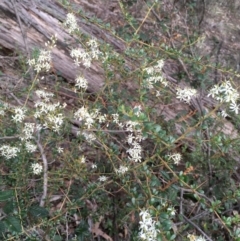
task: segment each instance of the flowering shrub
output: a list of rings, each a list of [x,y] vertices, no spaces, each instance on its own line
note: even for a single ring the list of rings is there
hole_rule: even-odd
[[[0,202],[9,201],[4,207],[0,225],[2,237],[8,236],[10,240],[43,240],[45,236],[50,240],[121,240],[222,240],[223,235],[228,239],[239,239],[239,215],[234,209],[240,194],[238,187],[231,176],[235,169],[239,139],[223,133],[222,128],[227,115],[234,119],[238,113],[238,92],[230,80],[209,87],[205,97],[216,101],[215,107],[207,111],[201,102],[196,109],[189,113],[177,109],[172,121],[161,114],[170,106],[195,107],[195,101],[201,101],[200,91],[187,83],[183,86],[173,83],[163,68],[172,54],[168,47],[164,48],[157,45],[142,45],[133,33],[133,47],[119,55],[106,44],[79,34],[79,29],[75,15],[69,12],[63,25],[70,34],[82,37],[82,46],[69,52],[75,65],[89,68],[96,62],[101,65],[105,72],[105,83],[99,92],[92,95],[93,100],[87,98],[88,81],[83,72],[76,77],[74,87],[66,86],[72,93],[77,94],[76,103],[73,107],[60,100],[61,93],[53,88],[45,89],[40,77],[48,74],[51,69],[51,50],[56,47],[57,37],[52,37],[36,58],[29,59],[27,63],[36,72],[32,85],[28,88],[26,101],[22,106],[16,107],[6,104],[2,99],[0,113],[2,120],[1,136],[3,141],[0,146],[1,164],[6,170],[6,177],[1,180]],[[124,58],[124,54],[134,60],[135,65],[131,65]],[[130,81],[134,87],[125,87]],[[230,108],[228,113],[222,108]],[[33,106],[28,105],[30,101],[34,102]],[[154,54],[157,50],[162,54]]]

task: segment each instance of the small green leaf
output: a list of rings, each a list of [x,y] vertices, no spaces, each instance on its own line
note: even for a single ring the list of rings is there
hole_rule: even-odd
[[[18,218],[11,216],[9,216],[5,219],[4,220],[5,225],[9,231],[14,232],[20,233],[22,230],[20,220]]]
[[[31,206],[28,211],[29,211],[29,213],[35,217],[40,218],[38,217],[43,218],[44,218],[48,216],[49,214],[48,210],[45,209],[45,208],[38,206]]]
[[[8,201],[3,207],[3,209],[4,213],[8,215],[12,213],[14,208],[14,203],[11,199],[11,201]]]
[[[13,197],[14,195],[13,191],[12,190],[9,190],[5,191],[0,191],[0,202],[6,201]]]

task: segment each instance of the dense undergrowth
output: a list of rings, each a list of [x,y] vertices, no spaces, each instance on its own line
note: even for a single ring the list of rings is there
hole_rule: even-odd
[[[51,89],[44,79],[53,71],[51,63],[51,50],[56,47],[57,36],[51,37],[45,48],[34,52],[31,59],[25,61],[23,69],[32,69],[23,75],[30,80],[30,73],[34,73],[30,84],[24,91],[24,103],[22,100],[23,90],[13,96],[20,105],[16,107],[5,99],[1,99],[1,143],[0,150],[1,184],[0,199],[1,207],[0,230],[1,240],[112,240],[116,241],[163,240],[240,240],[239,192],[237,171],[240,141],[238,137],[237,128],[239,122],[238,111],[238,88],[235,83],[239,76],[230,69],[215,65],[208,60],[208,56],[201,56],[197,51],[197,45],[201,40],[195,28],[189,30],[188,37],[173,34],[178,40],[171,36],[167,17],[160,21],[151,11],[161,11],[160,3],[156,2],[146,4],[146,12],[142,22],[137,21],[128,10],[129,2],[122,2],[120,6],[126,25],[116,30],[97,19],[87,19],[122,39],[126,45],[125,52],[119,53],[105,43],[84,35],[79,28],[75,17],[85,17],[83,12],[75,12],[69,6],[69,12],[62,26],[79,41],[81,48],[77,49],[72,48],[69,54],[73,59],[73,64],[82,65],[87,68],[96,63],[101,65],[105,72],[104,86],[96,93],[88,93],[88,82],[83,73],[79,73],[73,86],[59,78],[57,84]],[[65,104],[59,91],[59,85],[72,90],[74,105]],[[212,81],[216,69],[222,73],[222,80]],[[143,25],[148,18],[152,20],[155,16],[155,23],[151,26]],[[226,124],[232,123],[232,132],[226,132]],[[153,34],[158,31],[162,33],[162,38]],[[173,63],[179,63],[180,68],[172,73],[177,64]],[[205,104],[205,100],[215,104],[211,106]],[[194,6],[189,5],[190,13],[194,11]],[[190,18],[193,23],[199,19]],[[184,30],[179,27],[179,33]]]

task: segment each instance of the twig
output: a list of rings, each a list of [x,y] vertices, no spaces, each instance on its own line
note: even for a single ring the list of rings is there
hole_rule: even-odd
[[[44,152],[44,150],[40,142],[40,132],[38,132],[38,137],[39,138],[35,139],[38,147],[39,148],[43,163],[43,192],[40,202],[40,207],[44,207],[46,196],[47,198],[47,190],[48,186],[47,188],[48,182],[48,162],[46,156]]]
[[[211,212],[209,211],[204,211],[200,213],[189,219],[190,221],[197,220],[195,219],[200,220],[198,219],[209,214]],[[182,222],[174,223],[175,226],[179,226],[184,224],[187,222],[185,221],[180,221]]]
[[[190,224],[196,228],[207,240],[212,241],[213,241],[210,237],[201,230],[195,223],[190,220],[184,215],[182,215],[183,219]]]
[[[14,11],[16,15],[17,19],[22,35],[26,51],[27,51],[28,58],[30,58],[30,53],[26,40],[26,30],[24,34],[23,26],[21,20],[19,16],[19,12],[16,8],[16,0],[11,0],[12,6],[13,4]],[[30,75],[32,79],[34,79],[33,76],[33,71],[30,70]]]
[[[10,136],[0,137],[0,140],[8,140],[17,139],[21,136],[18,135],[16,136]]]
[[[9,94],[16,100],[19,105],[23,106],[23,103],[12,93]]]

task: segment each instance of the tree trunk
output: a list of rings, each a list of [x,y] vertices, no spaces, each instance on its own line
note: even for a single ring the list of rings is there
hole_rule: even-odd
[[[80,44],[73,46],[76,41],[64,28],[62,24],[66,18],[67,11],[55,0],[37,0],[22,0],[18,2],[15,0],[2,0],[0,3],[0,17],[1,21],[0,28],[0,46],[13,51],[19,51],[27,54],[29,59],[31,51],[35,48],[44,48],[44,43],[50,40],[50,38],[56,34],[58,39],[56,48],[53,50],[52,59],[53,69],[67,80],[67,81],[72,82],[76,77],[78,73],[82,73],[83,71],[86,78],[89,82],[89,91],[94,92],[98,91],[102,85],[104,80],[103,72],[100,66],[96,63],[88,69],[74,65],[73,61],[69,54],[71,46],[81,48]],[[102,39],[118,49],[123,49],[124,47],[122,42],[96,26],[93,24],[84,22],[83,19],[78,18],[78,22],[80,31],[90,36]]]

